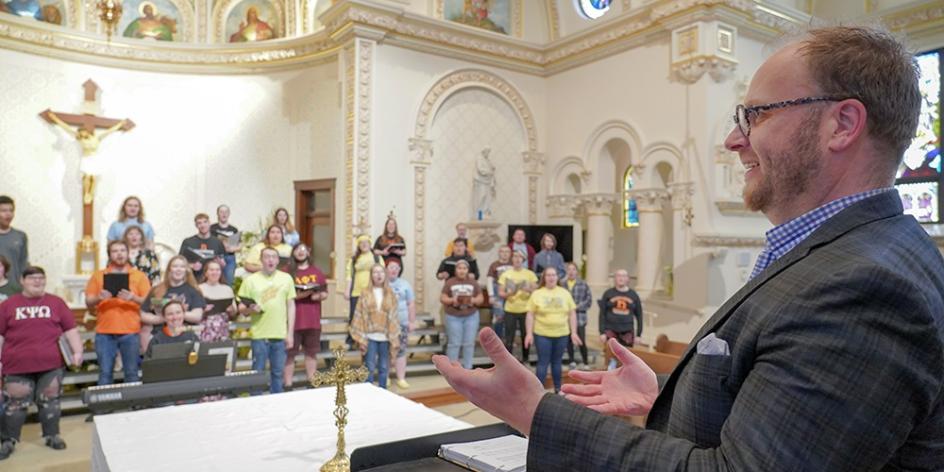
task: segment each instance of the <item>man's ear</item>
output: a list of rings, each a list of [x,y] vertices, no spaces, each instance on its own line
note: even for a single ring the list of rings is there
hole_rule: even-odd
[[[844,151],[854,144],[866,133],[867,125],[867,111],[863,103],[856,99],[848,99],[840,102],[831,115],[834,125],[828,144],[830,151],[835,152],[840,152]]]

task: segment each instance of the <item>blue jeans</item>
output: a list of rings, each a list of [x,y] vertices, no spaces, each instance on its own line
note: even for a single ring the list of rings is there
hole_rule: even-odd
[[[491,306],[492,324],[493,329],[498,337],[501,339],[504,339],[504,320],[505,314],[503,306],[500,304]]]
[[[223,275],[225,280],[227,284],[232,286],[233,282],[234,282],[235,272],[237,266],[235,254],[225,254],[223,259],[225,264],[223,268]]]
[[[107,385],[113,383],[113,373],[116,355],[120,352],[122,360],[124,376],[124,382],[134,382],[139,381],[140,340],[138,332],[124,335],[112,334],[95,334],[95,348],[99,365],[98,385]]]
[[[385,390],[387,387],[387,380],[389,372],[390,352],[390,343],[387,341],[379,342],[381,341],[368,340],[367,352],[365,362],[368,372],[367,383],[373,383],[374,379],[374,371],[377,370],[377,377],[379,386]]]
[[[537,349],[538,359],[536,369],[536,374],[538,378],[542,383],[545,381],[548,367],[550,364],[555,392],[559,392],[561,387],[562,369],[562,360],[563,354],[567,346],[569,336],[553,337],[547,337],[535,334],[534,336],[534,343]]]
[[[283,382],[283,374],[287,353],[284,339],[253,339],[251,342],[252,360],[252,369],[264,373],[267,360],[270,367],[270,393],[280,393],[284,391]]]
[[[479,312],[477,311],[471,315],[463,316],[445,315],[445,325],[447,337],[447,356],[451,361],[455,361],[459,359],[460,346],[462,349],[462,359],[461,363],[464,368],[468,369],[472,369],[473,356],[476,336],[478,329],[480,318]]]

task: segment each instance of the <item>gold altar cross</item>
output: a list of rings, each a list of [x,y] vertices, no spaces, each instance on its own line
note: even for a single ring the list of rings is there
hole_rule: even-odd
[[[336,418],[336,425],[338,429],[337,450],[335,456],[321,467],[321,472],[350,472],[350,462],[345,451],[345,444],[344,429],[347,423],[347,415],[348,411],[346,398],[345,387],[348,383],[362,382],[367,378],[368,372],[363,366],[353,370],[344,358],[344,349],[341,345],[333,349],[336,364],[329,370],[325,372],[316,372],[309,381],[315,387],[332,385],[336,386],[336,394],[334,414]]]
[[[84,92],[84,100],[82,114],[73,114],[57,112],[47,109],[38,115],[48,122],[63,129],[79,142],[82,147],[83,157],[91,156],[96,152],[102,139],[108,135],[118,130],[129,131],[136,126],[130,119],[115,119],[97,116],[99,87],[92,80],[88,80],[83,84]],[[93,239],[93,207],[95,176],[90,174],[83,174],[83,239]],[[96,134],[96,129],[105,130]]]

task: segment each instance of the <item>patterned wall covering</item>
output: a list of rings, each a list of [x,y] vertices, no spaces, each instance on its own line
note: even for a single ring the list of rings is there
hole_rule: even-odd
[[[430,138],[433,142],[434,151],[428,179],[428,200],[427,265],[431,277],[442,257],[446,242],[455,236],[454,225],[459,221],[470,221],[472,190],[475,160],[485,146],[491,147],[490,159],[496,167],[497,195],[502,196],[493,203],[494,220],[503,223],[527,221],[527,178],[523,174],[521,153],[528,148],[519,118],[510,105],[492,92],[478,88],[467,88],[449,97],[440,108],[431,127]],[[437,307],[439,294],[434,289],[427,293],[427,307]],[[479,261],[481,271],[487,270],[490,259]]]

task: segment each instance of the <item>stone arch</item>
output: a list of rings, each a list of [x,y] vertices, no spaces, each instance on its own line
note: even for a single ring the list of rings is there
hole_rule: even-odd
[[[640,179],[640,183],[647,188],[653,187],[660,188],[665,188],[668,182],[663,182],[663,177],[659,174],[660,170],[660,164],[664,164],[671,168],[674,174],[672,179],[675,183],[683,180],[682,176],[678,173],[682,171],[682,153],[677,147],[670,143],[664,142],[658,142],[646,146],[642,153],[641,164],[643,168],[642,178]]]
[[[593,192],[602,193],[612,193],[616,190],[611,180],[614,173],[622,174],[623,169],[614,169],[607,171],[609,164],[601,158],[610,142],[616,140],[623,142],[628,148],[630,165],[639,165],[642,149],[641,140],[638,132],[631,125],[621,120],[609,120],[598,126],[591,134],[587,141],[584,154],[587,158],[587,167],[591,173],[588,186]]]
[[[510,83],[496,74],[480,69],[461,69],[450,73],[435,82],[421,101],[415,122],[414,139],[428,139],[428,134],[434,118],[437,112],[444,102],[452,95],[464,89],[471,88],[484,88],[494,93],[507,102],[515,111],[525,132],[529,152],[537,152],[537,138],[535,121],[530,109],[519,91]]]
[[[582,193],[587,188],[587,183],[591,174],[586,168],[582,159],[576,156],[568,156],[563,159],[556,165],[549,183],[548,195],[571,194],[575,192],[568,191],[570,186],[568,180],[576,176],[579,183],[579,191],[575,193]]]

